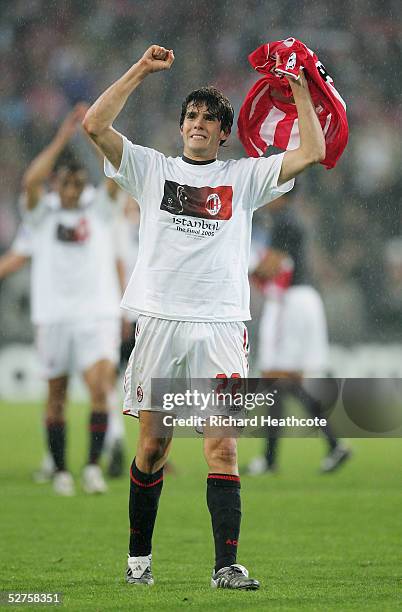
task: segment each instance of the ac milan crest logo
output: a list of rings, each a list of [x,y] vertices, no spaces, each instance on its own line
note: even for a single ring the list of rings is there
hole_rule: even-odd
[[[289,57],[286,66],[286,70],[291,70],[295,68],[296,64],[296,59],[297,61],[296,54],[293,52],[292,52]]]
[[[137,388],[136,393],[137,391],[137,400],[139,403],[142,402],[143,398],[143,391],[141,385],[138,385]]]
[[[217,193],[213,193],[208,196],[206,203],[206,209],[212,217],[218,214],[221,208],[221,201],[219,196]]]

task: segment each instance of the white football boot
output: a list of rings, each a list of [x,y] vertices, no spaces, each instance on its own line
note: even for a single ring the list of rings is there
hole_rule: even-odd
[[[133,557],[128,556],[128,566],[126,572],[126,581],[130,584],[140,584],[153,585],[154,581],[151,569],[152,554],[147,556],[143,556]]]
[[[75,495],[75,488],[73,478],[70,472],[64,471],[55,472],[53,479],[53,488],[56,494],[63,496],[71,496]]]
[[[104,479],[102,471],[99,465],[93,464],[89,464],[83,469],[82,476],[82,486],[84,491],[89,494],[102,494],[107,492],[108,488],[106,483]]]
[[[260,586],[259,581],[249,578],[248,570],[243,566],[239,564],[232,564],[231,566],[225,567],[212,574],[211,583],[211,588],[218,588],[242,590],[258,590]]]
[[[55,466],[53,458],[49,452],[43,458],[41,465],[38,469],[33,472],[32,477],[34,481],[39,484],[47,483],[51,481],[55,473]]]
[[[321,473],[330,473],[336,470],[341,465],[351,457],[352,451],[339,442],[331,452],[325,457],[321,463]]]

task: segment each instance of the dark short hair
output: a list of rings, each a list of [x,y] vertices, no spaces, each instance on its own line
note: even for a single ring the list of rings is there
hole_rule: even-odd
[[[197,107],[205,104],[209,112],[217,118],[221,123],[221,128],[225,133],[229,134],[233,125],[234,115],[234,110],[228,98],[215,88],[211,86],[207,86],[199,89],[195,90],[188,94],[182,104],[180,120],[180,127],[184,126],[183,125],[187,109],[189,105],[194,105]],[[222,140],[219,144],[223,144],[226,141]]]
[[[68,146],[62,151],[55,164],[54,172],[57,173],[61,170],[66,171],[69,173],[74,173],[82,171],[86,171],[85,167],[77,157],[74,151]]]
[[[64,171],[68,173],[86,172],[86,168],[82,163],[77,160],[71,159],[64,159],[58,163],[56,168],[56,172]]]

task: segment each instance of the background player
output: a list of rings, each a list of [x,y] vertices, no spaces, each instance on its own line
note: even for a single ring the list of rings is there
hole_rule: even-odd
[[[124,462],[124,429],[120,407],[115,393],[114,376],[111,382],[113,389],[110,396],[110,406],[107,431],[105,440],[104,449],[109,458],[107,470],[108,475],[112,477],[122,476]],[[0,280],[18,271],[31,261],[33,245],[32,229],[25,224],[21,224],[18,229],[17,234],[9,250],[0,257]],[[40,468],[33,473],[34,480],[39,483],[47,482],[53,478],[55,471],[55,465],[51,454],[47,453],[44,457]],[[116,251],[116,266],[122,293],[126,285],[126,278],[122,274],[123,263]],[[106,184],[110,190],[109,194],[113,200],[115,196],[115,184],[107,180]],[[125,322],[123,319],[123,328],[122,332],[124,341]],[[115,238],[117,243],[117,234]]]
[[[107,487],[98,463],[103,447],[107,425],[110,396],[113,388],[120,336],[119,304],[120,295],[110,225],[113,213],[113,193],[103,183],[98,189],[88,186],[86,169],[72,159],[59,163],[56,175],[56,192],[46,192],[45,185],[50,178],[59,156],[79,127],[87,107],[79,104],[65,119],[51,143],[35,158],[26,171],[23,182],[26,211],[24,220],[30,226],[33,240],[31,285],[32,304],[32,318],[36,328],[36,341],[43,374],[48,381],[48,396],[46,412],[46,424],[49,449],[55,465],[54,488],[57,493],[68,496],[74,493],[73,479],[67,468],[65,453],[66,430],[64,412],[69,374],[73,363],[82,374],[91,397],[90,436],[88,460],[82,474],[83,489],[89,493],[100,493],[106,491]]]
[[[251,275],[251,279],[266,295],[260,322],[258,349],[258,366],[263,378],[286,378],[283,390],[277,397],[271,415],[281,419],[283,411],[283,403],[286,397],[294,396],[312,416],[323,416],[320,401],[310,396],[302,385],[303,377],[324,376],[328,363],[328,343],[325,313],[321,297],[315,288],[311,286],[311,276],[308,264],[306,230],[296,206],[292,206],[289,196],[284,196],[271,205],[267,211],[270,216],[269,247]],[[264,456],[253,459],[248,466],[247,474],[254,475],[277,470],[277,451],[279,432],[270,427]],[[333,471],[350,456],[350,451],[336,438],[329,425],[321,429],[330,449],[320,468],[324,472]]]
[[[123,299],[122,306],[140,313],[137,341],[126,374],[126,413],[140,416],[140,430],[136,456],[131,466],[130,514],[131,532],[127,579],[132,584],[152,584],[151,561],[151,541],[163,479],[163,468],[172,441],[169,436],[156,438],[153,429],[158,417],[150,408],[150,384],[152,377],[205,377],[247,375],[246,346],[247,335],[243,321],[249,317],[247,266],[250,243],[252,214],[255,209],[292,188],[294,176],[322,158],[325,153],[324,139],[303,75],[291,85],[299,115],[301,146],[296,150],[267,159],[246,159],[221,162],[216,159],[219,147],[229,136],[233,119],[233,109],[224,95],[210,87],[192,92],[183,103],[180,125],[184,146],[182,158],[168,158],[154,150],[132,144],[111,126],[130,95],[148,74],[171,68],[174,58],[173,51],[154,45],[123,76],[104,92],[89,110],[83,126],[108,158],[105,171],[138,200],[141,210],[139,259]],[[215,563],[211,585],[218,588],[257,589],[259,582],[249,578],[247,570],[235,562],[240,528],[240,490],[235,439],[226,436],[215,438],[205,436],[204,450],[209,469],[207,496],[215,543]],[[205,223],[210,227],[207,234],[195,234],[193,229]],[[173,207],[180,185],[186,190],[177,207]]]

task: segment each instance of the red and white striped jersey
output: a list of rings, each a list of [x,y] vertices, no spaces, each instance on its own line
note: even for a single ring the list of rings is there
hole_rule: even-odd
[[[326,146],[326,157],[321,163],[329,169],[334,167],[345,148],[348,140],[348,126],[346,114],[346,104],[334,86],[333,80],[328,74],[316,54],[300,41],[293,38],[264,44],[251,53],[248,58],[253,68],[264,75],[249,91],[241,107],[238,122],[238,135],[248,155],[254,157],[261,157],[270,145],[286,150],[296,149],[300,144],[297,108],[292,101],[292,92],[286,76],[297,79],[300,68],[303,68],[316,112],[325,136]],[[279,65],[275,66],[278,55]]]

